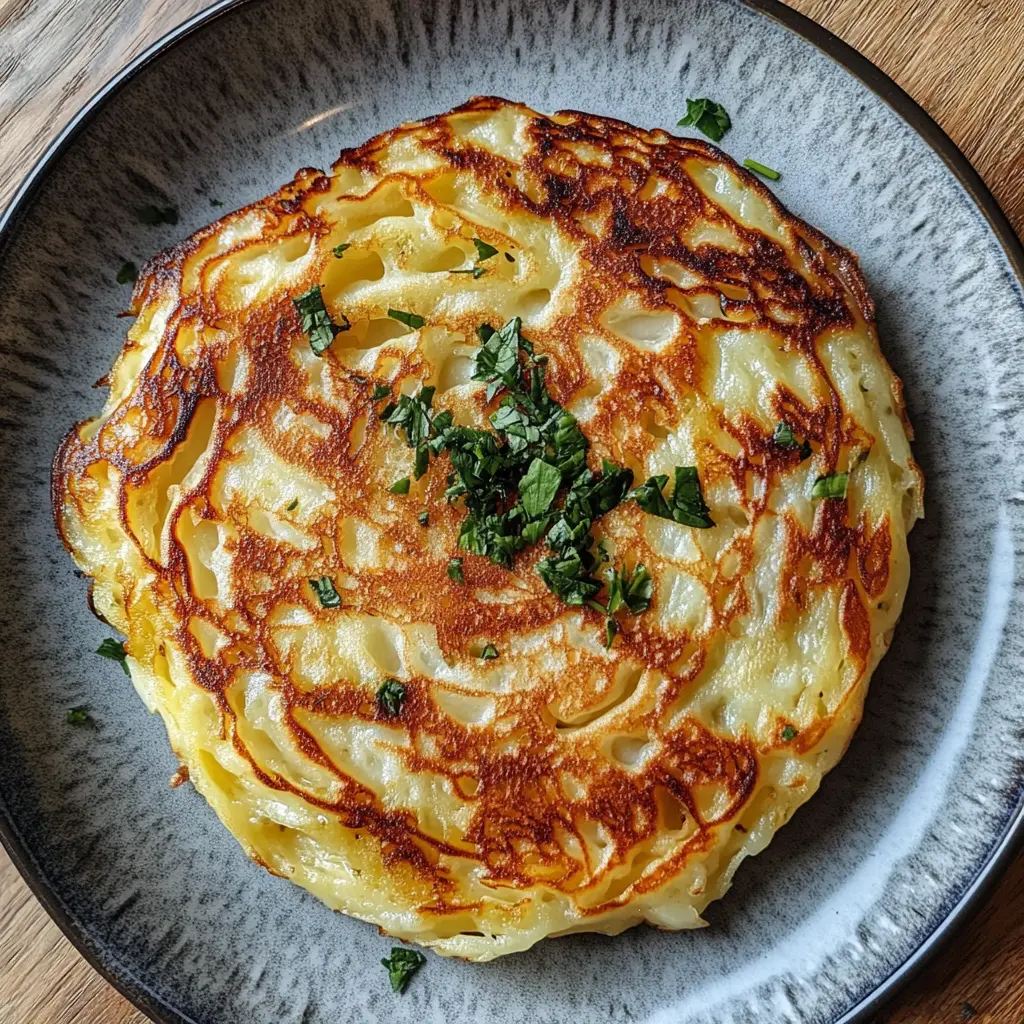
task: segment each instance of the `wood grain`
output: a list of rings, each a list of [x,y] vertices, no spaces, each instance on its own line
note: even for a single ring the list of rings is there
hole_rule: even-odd
[[[832,30],[885,70],[938,120],[982,174],[1019,233],[1024,232],[1024,0],[790,0],[791,5]],[[0,206],[4,205],[45,145],[94,91],[143,48],[205,5],[193,0],[0,0]],[[1019,859],[981,912],[930,969],[877,1018],[876,1024],[941,1024],[971,1020],[978,1024],[1024,1024],[1024,858]],[[27,890],[6,856],[0,851],[0,1024],[146,1024],[147,1018],[135,1010],[82,960]]]

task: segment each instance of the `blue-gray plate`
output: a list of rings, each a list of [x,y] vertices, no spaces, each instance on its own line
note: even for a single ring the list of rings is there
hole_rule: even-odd
[[[1024,251],[976,174],[936,125],[883,75],[833,37],[772,0],[256,0],[221,4],[186,24],[131,65],[86,106],[34,170],[0,224],[0,659],[0,836],[31,885],[72,941],[134,1002],[161,1023],[280,1024],[387,1022],[821,1022],[864,1020],[966,915],[1008,862],[1024,830],[1024,651],[1022,645],[1024,518]],[[733,115],[726,149],[784,171],[775,191],[793,211],[858,253],[877,304],[883,348],[903,380],[927,482],[927,518],[911,535],[912,583],[895,641],[873,682],[864,721],[846,758],[764,854],[743,865],[732,892],[708,912],[711,928],[685,934],[636,929],[614,939],[575,935],[484,966],[432,958],[403,996],[392,995],[379,960],[391,942],[252,864],[191,787],[168,788],[175,763],[159,720],[148,715],[117,665],[91,656],[106,630],[86,611],[85,590],[53,531],[48,468],[58,442],[73,421],[97,412],[102,397],[88,386],[107,370],[122,344],[127,287],[114,281],[122,261],[142,259],[213,219],[212,199],[232,208],[267,194],[304,165],[328,166],[339,150],[405,120],[445,110],[475,94],[499,94],[545,111],[569,107],[671,130],[690,96],[713,96]],[[178,225],[141,225],[134,211],[150,202],[179,209]],[[94,725],[69,729],[66,709],[90,705]]]

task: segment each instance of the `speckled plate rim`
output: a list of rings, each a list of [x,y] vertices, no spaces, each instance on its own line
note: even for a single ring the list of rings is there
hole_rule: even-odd
[[[1024,294],[1024,246],[978,172],[938,123],[887,74],[828,30],[777,0],[738,0],[743,4],[806,40],[854,76],[905,121],[943,161],[980,211],[1005,253],[1019,288]],[[860,1024],[876,1013],[937,954],[986,901],[1017,854],[1024,849],[1024,791],[1008,815],[1003,832],[973,880],[929,936],[878,987],[847,1012],[836,1024]],[[33,858],[0,796],[0,842],[38,901],[85,960],[133,1005],[159,1024],[198,1024],[194,1019],[185,1015],[152,992],[122,964],[112,965],[52,888],[41,865]],[[234,10],[256,0],[220,0],[168,32],[119,71],[82,106],[37,161],[0,217],[0,261],[18,225],[52,168],[102,107],[130,81],[188,37]]]

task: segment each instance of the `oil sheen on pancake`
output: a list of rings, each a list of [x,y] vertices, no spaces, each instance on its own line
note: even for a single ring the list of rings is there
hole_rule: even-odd
[[[870,676],[891,640],[908,585],[907,532],[922,513],[923,479],[912,458],[900,384],[880,351],[870,299],[854,256],[787,212],[757,179],[712,145],[573,111],[546,116],[505,100],[478,97],[455,111],[391,130],[342,155],[329,174],[306,168],[278,192],[219,220],[147,263],[135,287],[127,342],[106,381],[110,395],[100,416],[73,428],[55,458],[53,500],[62,537],[92,584],[94,610],[125,635],[132,680],[149,709],[160,714],[189,777],[253,860],[338,909],[442,953],[484,961],[572,931],[619,932],[642,921],[667,929],[700,927],[705,906],[725,892],[743,858],[761,852],[842,756],[860,719]],[[633,471],[634,482],[695,466],[714,525],[701,530],[622,502],[592,526],[615,564],[646,567],[653,584],[649,610],[624,616],[609,648],[601,611],[559,600],[535,570],[545,542],[520,550],[507,568],[457,546],[466,505],[444,499],[451,466],[443,451],[416,480],[413,448],[381,417],[382,399],[434,387],[433,411],[484,430],[499,402],[474,375],[481,323],[499,328],[516,317],[546,368],[548,393],[578,419],[595,473],[604,459]],[[294,300],[318,284],[332,328],[318,354]],[[386,683],[404,698],[390,705],[376,696]]]

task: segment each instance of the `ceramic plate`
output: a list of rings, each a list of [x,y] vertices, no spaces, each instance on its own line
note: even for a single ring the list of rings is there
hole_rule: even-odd
[[[71,939],[140,1007],[161,1022],[276,1024],[461,1021],[546,1022],[823,1022],[862,1020],[966,913],[1007,862],[1024,825],[1024,653],[1021,642],[1024,467],[1024,253],[975,173],[926,115],[872,66],[812,24],[769,0],[630,0],[262,0],[218,7],[183,27],[110,83],[54,145],[8,211],[0,241],[0,632],[0,834],[25,876]],[[192,787],[168,788],[175,763],[159,719],[149,716],[118,667],[90,654],[108,631],[86,611],[85,590],[54,533],[49,506],[49,460],[70,423],[98,411],[103,396],[88,386],[108,369],[122,342],[127,289],[113,279],[123,260],[140,261],[212,219],[214,199],[231,208],[264,196],[304,165],[328,166],[340,150],[402,121],[441,111],[480,93],[499,94],[545,111],[571,107],[671,130],[690,96],[711,96],[726,105],[735,126],[724,145],[784,171],[775,191],[793,211],[859,254],[878,307],[883,348],[903,380],[928,486],[926,519],[912,534],[913,579],[896,639],[873,682],[863,723],[845,760],[764,854],[744,864],[728,897],[709,910],[710,929],[674,935],[640,927],[617,938],[579,936],[555,940],[485,966],[433,958],[403,997],[392,995],[378,961],[392,945],[371,927],[329,911],[304,892],[252,865]],[[151,202],[180,210],[177,226],[139,224],[134,210]],[[88,703],[96,726],[69,729],[66,710]]]

